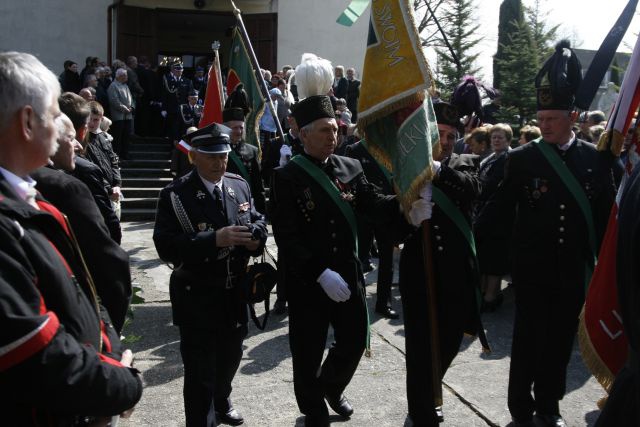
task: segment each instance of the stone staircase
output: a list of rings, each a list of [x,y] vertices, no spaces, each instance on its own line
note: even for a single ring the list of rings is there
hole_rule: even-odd
[[[170,172],[171,144],[167,139],[154,137],[132,137],[130,144],[130,160],[121,160],[122,191],[125,198],[122,204],[121,221],[153,221],[155,217],[155,211],[160,190],[172,181],[172,176]]]

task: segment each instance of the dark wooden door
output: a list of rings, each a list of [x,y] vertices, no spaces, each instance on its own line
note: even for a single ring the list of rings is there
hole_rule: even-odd
[[[125,61],[127,56],[146,56],[154,60],[157,51],[156,16],[156,10],[129,6],[119,5],[116,10],[116,49],[114,57]]]
[[[269,70],[273,72],[278,71],[277,66],[277,14],[273,13],[257,14],[243,15],[243,20],[261,68]]]

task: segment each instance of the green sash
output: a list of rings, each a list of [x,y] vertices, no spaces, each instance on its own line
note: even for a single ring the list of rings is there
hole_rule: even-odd
[[[470,226],[466,219],[460,210],[445,193],[434,185],[432,185],[432,199],[454,223],[467,241],[474,257],[477,257],[476,250],[475,240]]]
[[[587,225],[589,242],[594,260],[597,256],[595,234],[595,229],[591,207],[588,199],[582,187],[558,154],[551,148],[549,144],[545,142],[540,138],[533,141],[542,153],[574,197],[582,212]]]
[[[236,154],[233,150],[229,152],[229,157],[234,163],[238,169],[240,173],[241,176],[248,182],[250,182],[250,176],[248,171],[243,162],[237,154]]]
[[[329,195],[331,199],[337,206],[344,216],[350,226],[354,242],[354,246],[355,256],[358,257],[358,249],[357,226],[356,217],[351,206],[344,200],[340,196],[340,191],[337,187],[322,170],[306,157],[302,155],[296,155],[291,160],[317,182],[325,192]]]
[[[344,200],[340,196],[340,191],[337,187],[321,169],[306,157],[302,155],[296,155],[290,160],[304,171],[320,185],[323,190],[328,194],[331,200],[335,203],[346,219],[351,229],[354,242],[354,256],[358,258],[358,247],[357,226],[356,217],[351,206]],[[366,297],[364,287],[361,291],[361,296],[365,308],[367,327],[367,333],[365,347],[365,353],[367,357],[371,357],[370,334],[370,322],[368,308],[366,302]]]

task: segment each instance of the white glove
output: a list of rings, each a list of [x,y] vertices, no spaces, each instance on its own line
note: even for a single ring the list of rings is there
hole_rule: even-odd
[[[432,190],[432,186],[431,182],[427,182],[421,189],[419,193],[420,194],[420,198],[413,202],[409,214],[409,219],[412,225],[419,227],[423,221],[431,218],[433,203],[431,202]]]
[[[279,166],[283,166],[287,163],[290,158],[292,154],[292,152],[291,147],[285,144],[284,143],[280,149],[280,155]]]
[[[441,162],[439,161],[435,161],[435,159],[432,163],[432,167],[434,175],[434,176],[438,174],[441,167]]]
[[[327,268],[322,273],[317,280],[329,298],[336,302],[343,302],[348,300],[351,294],[347,284],[341,276],[336,272]]]
[[[163,118],[166,118],[167,116],[167,111],[163,111],[165,110],[161,111],[161,114]]]

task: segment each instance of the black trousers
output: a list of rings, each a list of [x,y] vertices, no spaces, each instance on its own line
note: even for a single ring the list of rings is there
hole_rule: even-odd
[[[358,248],[359,252],[358,256],[361,262],[367,262],[372,244],[372,240],[374,235],[377,243],[379,259],[378,271],[376,309],[382,309],[391,305],[391,286],[393,278],[393,251],[394,245],[388,231],[381,226],[372,224],[369,222],[358,218]]]
[[[308,417],[316,419],[328,419],[328,412],[324,399],[325,395],[339,396],[343,393],[355,372],[366,345],[367,323],[366,307],[364,301],[363,287],[358,291],[351,286],[351,299],[341,303],[334,302],[328,298],[318,283],[296,283],[296,287],[288,287],[289,309],[289,335],[293,366],[294,391],[300,411]],[[335,341],[328,352],[326,359],[322,361],[326,343],[329,325],[333,327]]]
[[[429,318],[429,302],[426,289],[427,284],[424,271],[421,238],[415,237],[405,243],[401,256],[399,271],[400,275],[399,286],[402,300],[405,335],[407,397],[409,414],[415,427],[438,426],[439,422],[435,410],[436,404],[433,389],[431,332]],[[438,328],[440,351],[440,365],[441,381],[459,350],[466,324],[465,319],[475,303],[473,292],[465,291],[465,285],[451,282],[462,280],[449,274],[442,278],[438,273],[438,267],[436,264],[436,292]]]
[[[129,148],[129,139],[132,129],[132,120],[117,120],[119,121],[114,121],[111,128],[113,137],[113,147],[115,152],[121,157],[125,158],[128,156]]]
[[[525,419],[531,417],[534,411],[545,414],[559,414],[559,402],[565,394],[566,386],[566,373],[572,350],[578,323],[578,317],[584,301],[584,285],[578,282],[571,288],[552,291],[531,286],[522,286],[515,282],[515,316],[508,391],[508,406],[512,416],[517,419]],[[534,397],[530,394],[533,385]]]
[[[247,333],[247,325],[232,329],[207,330],[187,327],[180,327],[180,349],[184,367],[184,385],[183,392],[187,427],[216,427],[215,411],[226,412],[230,404],[229,396],[232,390],[231,383],[239,366],[242,355],[242,343]]]

